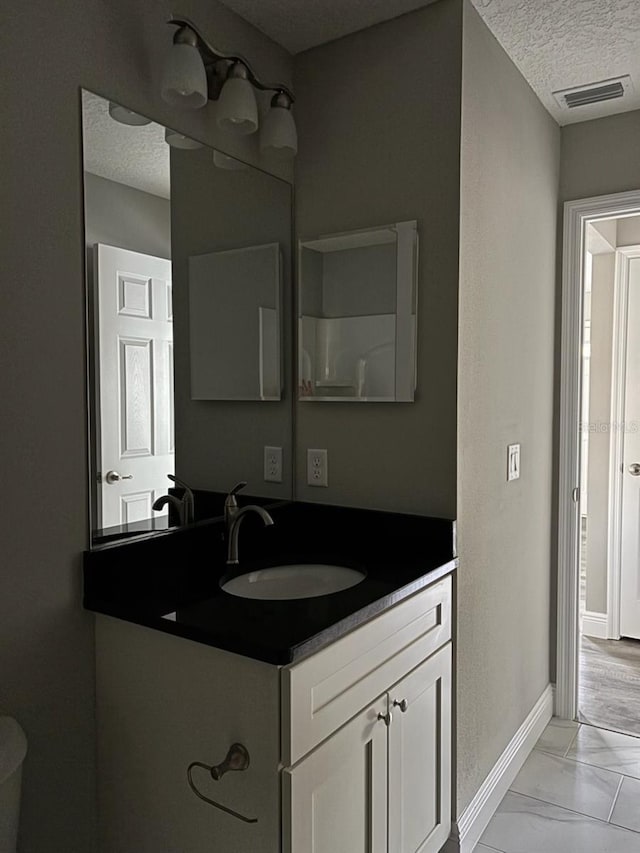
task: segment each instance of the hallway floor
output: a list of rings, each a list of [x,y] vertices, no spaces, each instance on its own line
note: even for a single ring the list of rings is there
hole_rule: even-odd
[[[640,853],[640,739],[584,725],[554,719],[544,732],[489,824],[475,853],[606,853]]]
[[[640,737],[640,640],[608,640],[582,636],[579,663],[579,694],[578,698],[579,718],[583,722]]]

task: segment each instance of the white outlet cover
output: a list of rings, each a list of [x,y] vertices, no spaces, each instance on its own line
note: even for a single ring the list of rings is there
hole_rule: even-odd
[[[508,445],[507,462],[507,481],[509,482],[520,478],[520,443]]]
[[[282,447],[264,446],[264,482],[282,483],[282,464],[283,454]]]
[[[328,457],[326,449],[307,449],[307,485],[317,487],[328,487]]]

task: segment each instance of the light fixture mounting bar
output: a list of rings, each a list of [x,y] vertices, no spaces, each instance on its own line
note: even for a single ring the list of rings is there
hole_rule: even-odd
[[[206,68],[211,69],[218,61],[239,62],[246,68],[248,79],[256,89],[284,93],[293,104],[295,98],[290,88],[281,83],[273,84],[263,82],[255,73],[251,65],[240,53],[227,53],[216,48],[206,39],[202,35],[194,23],[186,17],[172,17],[167,22],[180,28],[186,27],[195,34],[198,49],[201,55]]]

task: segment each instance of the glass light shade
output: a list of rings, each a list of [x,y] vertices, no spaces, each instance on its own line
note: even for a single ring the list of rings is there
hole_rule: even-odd
[[[279,160],[284,160],[292,158],[296,155],[298,146],[296,125],[290,109],[280,106],[272,106],[263,121],[260,136],[260,151]]]
[[[186,150],[193,150],[203,147],[203,145],[195,140],[176,131],[167,128],[165,131],[165,140],[171,147]]]
[[[171,105],[195,109],[203,107],[208,101],[208,89],[206,71],[202,58],[197,48],[191,45],[183,43],[174,43],[170,50],[164,73],[161,90],[162,98]]]
[[[151,123],[151,119],[141,115],[118,104],[110,101],[108,109],[110,117],[122,124],[130,126],[144,126]]]
[[[239,135],[248,135],[255,132],[258,127],[258,109],[254,89],[249,81],[241,77],[229,77],[223,85],[217,105],[217,116],[216,121],[218,126],[223,129],[230,130]]]
[[[248,168],[247,164],[218,150],[214,150],[213,155],[213,162],[216,167],[230,171],[242,171]]]

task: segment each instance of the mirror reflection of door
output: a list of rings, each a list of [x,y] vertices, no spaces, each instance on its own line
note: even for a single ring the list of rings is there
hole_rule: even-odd
[[[107,528],[151,518],[153,501],[168,488],[167,474],[174,472],[173,355],[173,327],[171,285],[171,262],[165,259],[97,243],[94,247],[94,266],[99,317],[96,362],[99,369],[99,431],[97,436],[100,471],[98,477],[98,527]]]

